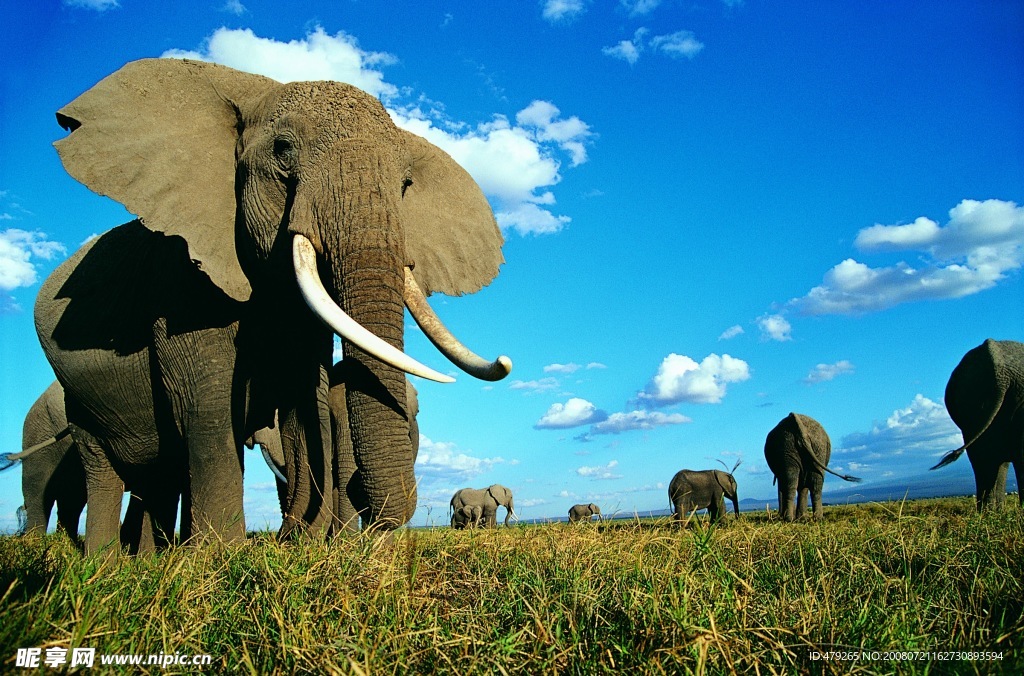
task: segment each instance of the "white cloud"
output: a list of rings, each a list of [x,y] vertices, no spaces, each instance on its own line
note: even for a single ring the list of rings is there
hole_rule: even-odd
[[[682,402],[697,403],[720,403],[726,392],[727,384],[745,381],[750,378],[749,366],[745,361],[726,355],[710,354],[699,364],[689,357],[672,353],[664,359],[657,373],[638,396],[641,401],[656,407],[666,406]]]
[[[633,40],[623,40],[612,46],[602,48],[602,54],[625,61],[633,66],[639,59],[643,49],[642,38],[647,29],[641,28],[635,32]]]
[[[10,291],[16,288],[30,286],[37,281],[37,274],[33,259],[51,260],[67,251],[62,244],[48,240],[44,233],[11,228],[0,232],[0,291]]]
[[[410,104],[403,101],[412,94],[386,81],[381,68],[398,62],[393,54],[363,50],[355,37],[340,31],[332,36],[318,26],[302,39],[283,42],[257,36],[250,29],[216,29],[200,51],[168,50],[162,56],[212,61],[244,71],[262,74],[283,82],[328,79],[350,83],[389,103],[388,111],[398,126],[417,134],[446,151],[471,174],[494,205],[496,219],[503,230],[533,235],[558,233],[572,218],[551,212],[556,199],[549,189],[561,181],[559,154],[565,154],[573,168],[587,160],[586,146],[596,137],[587,124],[574,115],[562,120],[559,109],[549,101],[534,101],[516,115],[515,127],[505,115],[493,115],[491,120],[473,126],[447,117],[442,106],[419,95]]]
[[[944,406],[918,393],[908,406],[895,410],[883,421],[876,421],[869,431],[852,433],[843,437],[837,453],[853,455],[861,462],[883,459],[888,461],[885,465],[891,468],[894,456],[906,456],[898,460],[901,466],[918,465],[923,471],[933,464],[938,456],[961,445],[962,437],[959,430],[949,417]]]
[[[737,336],[741,335],[745,333],[744,329],[739,325],[734,325],[725,330],[719,337],[718,340],[729,340]]]
[[[588,434],[617,434],[628,431],[641,430],[649,430],[663,426],[689,423],[693,420],[684,415],[677,413],[669,414],[639,410],[628,412],[618,412],[608,416],[606,420],[593,426]]]
[[[536,380],[529,381],[515,380],[509,384],[509,389],[514,390],[523,390],[529,393],[548,391],[560,388],[560,382],[552,377],[547,377]]]
[[[599,362],[591,362],[586,365],[586,370],[601,369],[605,369],[608,367],[604,364]]]
[[[579,476],[595,480],[611,480],[623,478],[622,476],[613,472],[614,468],[618,465],[618,460],[612,460],[607,465],[594,467],[584,466],[577,468],[576,472]]]
[[[450,442],[435,442],[421,434],[420,439],[420,444],[415,466],[419,475],[432,478],[470,479],[490,470],[495,465],[507,462],[502,457],[486,458],[479,458],[459,450],[455,444]]]
[[[661,4],[661,0],[620,0],[620,5],[625,8],[631,17],[641,16],[649,14]]]
[[[101,12],[110,9],[119,7],[119,0],[63,0],[64,6],[79,7],[96,10]]]
[[[857,247],[866,253],[914,250],[926,253],[929,259],[918,269],[903,261],[890,266],[874,268],[850,258],[835,266],[825,274],[822,284],[814,288],[804,297],[791,300],[789,304],[805,314],[858,314],[884,310],[906,302],[957,298],[974,294],[992,287],[1007,277],[1006,273],[1024,266],[1024,208],[1013,202],[997,200],[963,200],[949,212],[949,222],[943,227],[925,216],[903,225],[875,225],[860,231],[855,241]]]
[[[763,315],[757,319],[757,324],[761,331],[763,339],[782,342],[791,340],[791,325],[781,314],[774,314],[770,315]]]
[[[840,375],[853,373],[855,370],[854,366],[849,360],[841,360],[833,364],[827,364],[821,363],[816,365],[805,378],[804,382],[808,384],[814,384],[832,380]]]
[[[220,11],[228,12],[239,16],[245,13],[247,10],[240,0],[227,0],[227,1]]]
[[[223,27],[216,30],[206,42],[202,51],[171,50],[164,52],[163,57],[196,59],[215,62],[243,71],[261,74],[282,82],[313,80],[334,80],[349,83],[375,96],[388,99],[398,95],[398,88],[384,81],[383,73],[374,66],[390,66],[398,61],[395,56],[382,52],[370,52],[361,49],[356,38],[341,31],[332,36],[327,34],[322,27],[317,27],[303,39],[284,42],[256,36],[251,29],[230,29]]]
[[[656,36],[651,39],[650,44],[653,49],[674,58],[693,58],[704,49],[705,45],[697,39],[692,31],[682,30],[671,34]]]
[[[589,401],[579,398],[570,398],[565,404],[559,403],[554,403],[540,420],[533,426],[537,429],[566,429],[591,424],[598,423],[607,419],[608,415]]]
[[[570,155],[572,166],[577,166],[587,160],[585,144],[594,135],[589,126],[576,116],[560,120],[560,110],[550,102],[535,100],[527,107],[516,114],[516,121],[524,128],[533,129],[536,139],[540,141],[553,141],[564,151]]]
[[[555,363],[544,366],[542,370],[546,373],[572,374],[581,368],[580,365],[571,362],[567,364],[563,364]]]
[[[585,12],[586,7],[583,0],[546,0],[543,4],[542,17],[546,20],[552,23],[565,22],[571,21]]]

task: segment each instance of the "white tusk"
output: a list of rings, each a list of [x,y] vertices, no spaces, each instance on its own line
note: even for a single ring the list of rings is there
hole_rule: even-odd
[[[466,348],[444,325],[427,303],[425,296],[415,280],[409,267],[405,267],[405,289],[404,300],[411,314],[424,333],[444,356],[465,372],[481,380],[494,381],[500,380],[511,372],[512,362],[509,357],[501,355],[493,362],[487,361]]]
[[[330,297],[320,280],[316,265],[316,254],[311,242],[301,234],[295,234],[293,241],[293,263],[299,288],[307,304],[320,320],[337,334],[383,362],[407,373],[438,382],[445,383],[454,382],[454,378],[440,373],[420,363],[366,329],[344,312]]]

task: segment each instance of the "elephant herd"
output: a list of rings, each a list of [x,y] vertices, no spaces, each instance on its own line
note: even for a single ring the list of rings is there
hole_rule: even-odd
[[[57,112],[57,122],[70,133],[55,144],[66,171],[89,188],[118,201],[138,217],[87,242],[46,279],[33,309],[37,336],[57,380],[31,409],[25,423],[23,451],[6,459],[24,461],[23,485],[28,528],[43,528],[56,501],[60,526],[73,534],[87,505],[84,549],[94,553],[122,543],[141,551],[171,542],[180,508],[182,540],[234,542],[245,537],[242,503],[243,447],[259,441],[276,476],[284,539],[304,530],[331,535],[360,528],[391,530],[408,522],[416,506],[417,397],[405,373],[441,382],[454,380],[403,353],[405,308],[442,355],[470,376],[491,382],[506,377],[513,367],[507,356],[488,361],[468,350],[442,323],[425,301],[431,293],[473,294],[494,279],[503,261],[503,239],[491,208],[477,183],[444,150],[396,126],[378,99],[338,81],[283,83],[210,63],[173,59],[145,59],[127,64]],[[1024,345],[990,340],[966,354],[946,387],[947,408],[966,439],[938,465],[948,464],[966,450],[975,471],[979,506],[1002,503],[1008,463],[1022,480]],[[806,415],[790,414],[769,434],[764,453],[779,483],[780,506],[787,520],[803,515],[809,492],[816,517],[830,449],[824,429]],[[678,473],[669,494],[678,513],[703,506],[724,514],[723,495],[737,502],[732,473]],[[494,526],[499,505],[514,517],[511,491],[497,484],[484,489],[464,489],[451,498],[453,527]],[[602,518],[598,506],[574,505],[569,521]],[[119,521],[124,492],[132,494],[124,524]],[[334,336],[340,336],[343,360],[334,363]]]

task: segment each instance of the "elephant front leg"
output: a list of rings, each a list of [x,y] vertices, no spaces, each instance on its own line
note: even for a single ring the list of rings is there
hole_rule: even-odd
[[[193,533],[199,545],[211,540],[222,540],[226,542],[238,542],[245,539],[245,522],[242,510],[243,500],[243,472],[240,454],[241,442],[236,439],[229,426],[227,430],[212,430],[191,435],[189,439],[189,478],[188,482],[190,515]]]

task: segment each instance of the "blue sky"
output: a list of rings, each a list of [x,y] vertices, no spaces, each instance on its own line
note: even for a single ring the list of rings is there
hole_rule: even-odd
[[[606,513],[663,509],[674,472],[736,463],[741,498],[772,498],[776,492],[762,454],[765,435],[790,410],[816,417],[833,438],[832,467],[863,477],[864,487],[921,482],[940,454],[961,442],[941,403],[945,382],[964,352],[988,338],[1023,340],[1024,285],[1024,7],[1018,2],[771,3],[758,0],[571,0],[415,3],[360,0],[333,2],[52,0],[5,9],[0,117],[0,450],[17,450],[24,414],[53,377],[33,330],[31,309],[41,281],[86,239],[131,218],[120,205],[92,193],[65,173],[51,144],[63,136],[53,112],[129,60],[184,54],[283,79],[340,79],[378,95],[399,124],[442,146],[468,169],[485,190],[504,232],[506,263],[494,283],[471,297],[430,299],[439,316],[477,353],[511,355],[516,368],[506,381],[487,385],[463,375],[447,386],[417,380],[421,400],[420,505],[413,523],[444,522],[450,493],[462,486],[508,485],[523,517],[563,516],[575,502],[598,502]],[[250,528],[279,524],[270,474],[252,451],[247,456],[246,509]],[[20,469],[0,474],[0,531],[11,529],[20,499]],[[408,320],[407,351],[433,367],[448,366]],[[966,459],[945,470],[953,491],[974,490]],[[825,493],[849,486],[830,476]]]

